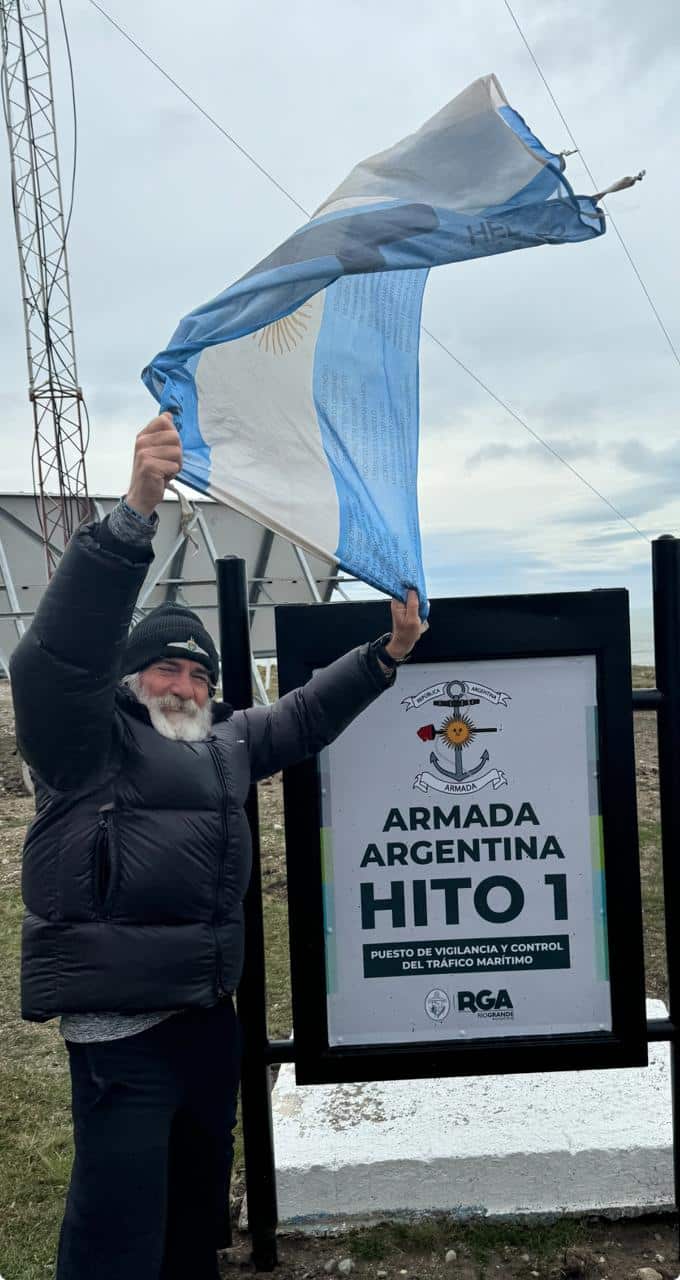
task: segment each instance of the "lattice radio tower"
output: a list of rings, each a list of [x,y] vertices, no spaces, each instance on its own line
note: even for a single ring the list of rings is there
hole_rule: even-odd
[[[72,532],[90,513],[85,464],[86,437],[82,425],[87,415],[77,375],[66,244],[68,226],[65,222],[61,188],[45,0],[0,0],[1,92],[9,141],[12,195],[22,286],[30,397],[34,417],[33,482],[50,577]]]

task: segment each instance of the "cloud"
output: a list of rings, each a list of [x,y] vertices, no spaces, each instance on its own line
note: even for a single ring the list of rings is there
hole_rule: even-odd
[[[489,462],[506,461],[549,463],[553,465],[559,461],[551,449],[569,461],[596,457],[601,454],[601,445],[596,441],[579,438],[554,437],[546,440],[547,447],[538,441],[532,440],[524,444],[513,445],[500,442],[493,442],[486,444],[472,454],[466,459],[465,466],[467,471],[472,471]]]
[[[634,530],[622,523],[620,523],[613,529],[584,536],[583,541],[586,546],[615,546],[630,542],[632,540],[638,541],[639,535]]]
[[[615,449],[615,456],[620,465],[633,472],[651,475],[665,476],[670,482],[674,478],[677,492],[680,476],[680,442],[665,449],[653,449],[645,442],[633,439],[624,442]]]
[[[675,527],[680,526],[680,505],[677,480],[663,479],[651,484],[635,486],[616,494],[614,505],[621,514],[642,527],[642,532],[647,536],[653,536],[659,530],[659,523],[664,523],[664,514],[671,518]],[[561,523],[573,525],[584,525],[600,523],[602,519],[602,506],[594,496],[589,502],[569,511],[564,511],[555,515],[555,519]],[[666,512],[669,505],[674,505],[674,512]]]

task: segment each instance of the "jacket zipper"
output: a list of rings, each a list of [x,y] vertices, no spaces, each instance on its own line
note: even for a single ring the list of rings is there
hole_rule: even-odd
[[[113,808],[113,804],[103,805],[99,811],[95,869],[97,898],[100,914],[105,918],[110,916],[111,896],[113,885],[114,867],[111,852],[111,831],[110,822]]]
[[[217,926],[219,922],[220,903],[222,895],[224,864],[228,839],[228,829],[227,806],[228,792],[226,779],[218,748],[209,741],[208,748],[216,769],[222,792],[222,801],[221,810],[223,837],[223,846],[219,854],[214,916],[214,930],[216,950],[216,984],[218,996],[226,994],[223,979],[223,959]]]

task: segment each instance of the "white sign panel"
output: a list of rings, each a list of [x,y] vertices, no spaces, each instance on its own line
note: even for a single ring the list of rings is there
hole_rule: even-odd
[[[335,1046],[611,1031],[602,839],[598,784],[596,670],[594,656],[407,665],[400,669],[395,686],[366,710],[321,757],[322,836],[329,1044]]]

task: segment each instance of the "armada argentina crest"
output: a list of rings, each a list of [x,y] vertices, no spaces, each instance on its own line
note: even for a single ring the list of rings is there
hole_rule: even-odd
[[[454,795],[473,794],[490,785],[495,790],[507,784],[507,777],[501,769],[489,766],[491,759],[489,748],[485,748],[477,762],[466,769],[464,754],[471,746],[479,734],[497,734],[503,725],[478,725],[467,709],[485,701],[495,706],[507,707],[511,699],[509,694],[471,681],[455,680],[432,685],[416,694],[403,699],[402,704],[406,710],[417,709],[429,703],[436,707],[446,707],[448,712],[441,724],[422,724],[416,729],[421,742],[433,744],[428,760],[432,768],[423,770],[415,776],[413,788],[425,792],[431,790]]]

